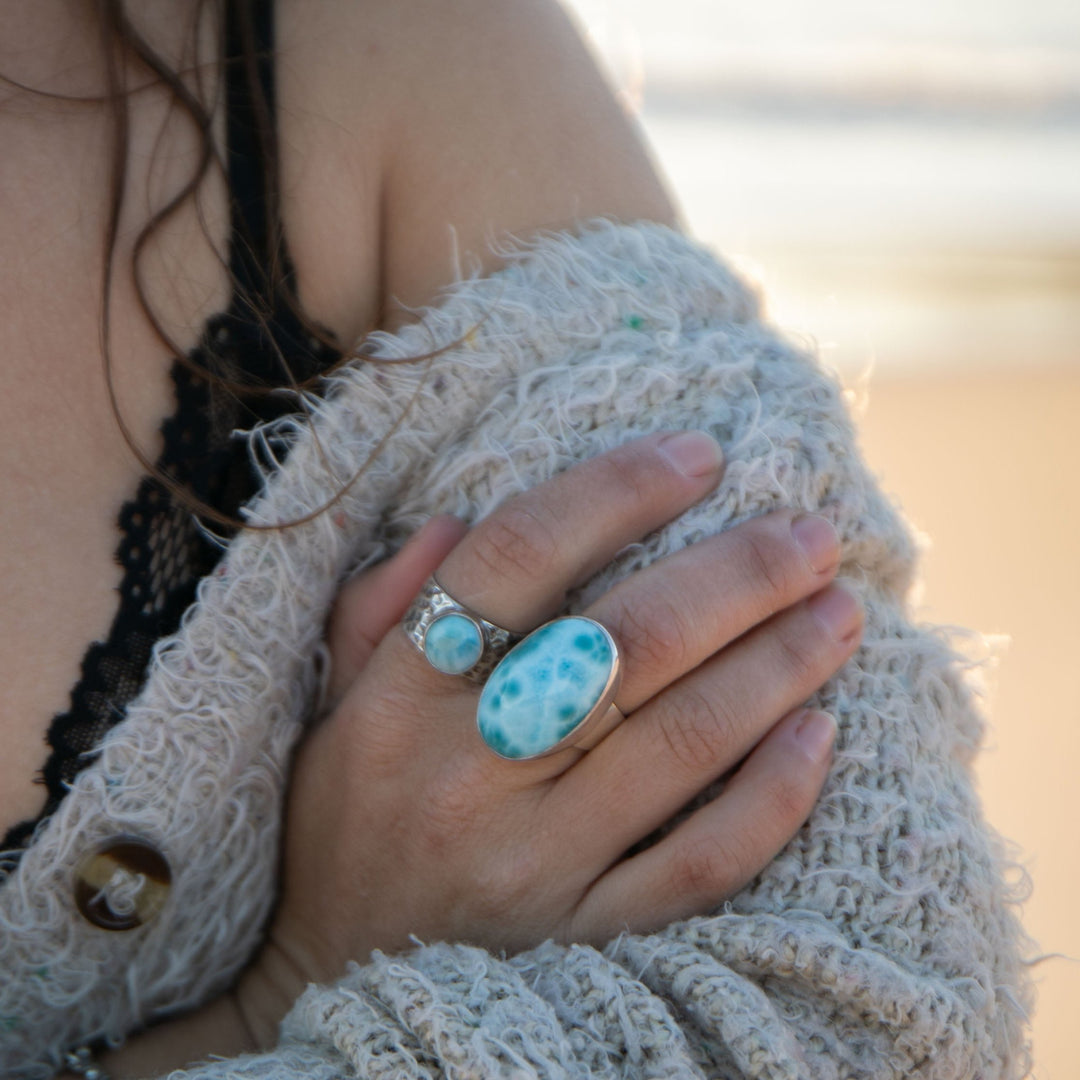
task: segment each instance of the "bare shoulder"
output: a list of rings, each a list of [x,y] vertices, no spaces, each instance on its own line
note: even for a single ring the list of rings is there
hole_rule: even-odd
[[[338,246],[363,241],[367,254],[335,255],[339,306],[347,304],[352,281],[379,293],[373,313],[384,326],[401,322],[400,306],[429,302],[455,275],[454,254],[492,270],[497,264],[490,243],[508,234],[526,236],[540,229],[562,228],[601,214],[622,220],[648,219],[675,224],[675,212],[634,123],[619,105],[574,26],[556,0],[385,0],[360,5],[346,0],[286,0],[279,15],[286,79],[305,86],[300,99],[315,107],[323,134],[316,139],[310,117],[305,128],[283,117],[283,163],[288,166],[289,138],[317,144],[329,161],[318,165],[310,153],[294,154],[285,185],[304,193],[315,178],[323,193],[319,206],[336,208],[338,223],[318,220],[320,208],[307,210],[311,227]]]

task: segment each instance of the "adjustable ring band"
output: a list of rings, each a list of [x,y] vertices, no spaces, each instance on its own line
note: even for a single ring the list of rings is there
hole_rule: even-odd
[[[484,619],[453,598],[431,576],[404,616],[402,625],[407,635],[421,653],[435,669],[446,674],[463,676],[475,682],[483,682],[507,652],[523,635],[508,630]]]
[[[484,686],[477,708],[477,726],[482,739],[493,752],[506,759],[518,761],[542,757],[570,746],[586,750],[592,748],[625,718],[613,702],[621,680],[621,662],[617,646],[607,629],[594,620],[580,616],[564,616],[534,630],[503,657]]]

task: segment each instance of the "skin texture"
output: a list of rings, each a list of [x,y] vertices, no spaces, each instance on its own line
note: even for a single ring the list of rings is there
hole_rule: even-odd
[[[615,100],[564,13],[550,0],[467,0],[451,5],[429,0],[356,4],[326,1],[283,4],[277,21],[285,62],[279,66],[286,220],[295,235],[311,239],[294,250],[308,308],[350,340],[377,320],[390,328],[410,318],[405,308],[429,302],[452,277],[458,262],[494,269],[500,260],[489,251],[491,241],[507,233],[526,234],[603,214],[629,220],[641,218],[676,224],[675,212],[636,129]]]
[[[698,440],[684,460],[654,436],[579,467],[512,502],[467,534],[460,522],[436,518],[397,557],[344,590],[328,629],[334,672],[330,713],[300,753],[290,799],[282,904],[264,950],[236,989],[197,1014],[150,1031],[105,1061],[115,1077],[155,1074],[213,1053],[230,1054],[272,1043],[276,1024],[307,980],[333,979],[349,960],[407,945],[409,933],[515,950],[551,937],[601,942],[626,926],[642,930],[710,906],[751,878],[805,820],[825,776],[833,727],[798,707],[856,647],[862,616],[848,594],[829,586],[838,554],[827,530],[809,557],[795,542],[790,513],[775,514],[699,544],[618,586],[590,612],[611,629],[625,655],[626,678],[618,702],[628,720],[584,759],[575,751],[516,766],[488,756],[471,729],[476,689],[430,670],[396,625],[433,569],[452,593],[495,621],[525,630],[557,610],[568,587],[709,492],[721,476],[717,450]],[[489,241],[600,215],[675,223],[676,215],[642,145],[562,13],[550,0],[398,0],[361,5],[341,0],[281,0],[278,6],[279,125],[286,233],[308,312],[348,342],[370,326],[397,327],[452,279],[458,263],[496,269]],[[62,707],[88,641],[103,635],[115,609],[115,513],[140,475],[118,434],[101,382],[97,337],[100,239],[108,171],[101,115],[22,100],[0,111],[4,179],[20,198],[0,206],[0,224],[14,251],[0,286],[0,348],[20,362],[1,448],[0,497],[22,509],[0,531],[0,575],[8,618],[0,635],[0,709],[10,752],[0,764],[0,825],[33,813],[41,794],[30,785],[49,718]],[[155,307],[182,345],[223,302],[229,288],[214,255],[228,231],[220,181],[199,193],[208,239],[192,206],[162,234],[152,256]],[[33,48],[0,53],[0,69],[36,85],[87,93],[101,74],[76,45],[92,38],[60,0],[1,11],[0,42],[33,41]],[[120,402],[139,442],[151,452],[168,402],[169,351],[153,337],[125,280],[113,294]],[[167,98],[150,90],[132,103],[133,175],[117,258],[123,265],[134,229],[190,164],[191,136],[167,119]],[[623,854],[716,776],[739,766],[725,793],[655,848],[624,861]],[[178,63],[188,5],[147,0],[138,27]],[[618,794],[630,785],[646,793],[630,812]]]
[[[454,277],[455,259],[496,267],[488,242],[508,232],[524,234],[601,214],[674,223],[675,213],[632,125],[619,108],[559,8],[547,0],[355,3],[350,0],[277,0],[276,13],[278,112],[285,232],[308,313],[346,343],[376,324],[392,328],[411,317],[405,307],[429,302]],[[0,625],[0,715],[5,725],[5,754],[0,760],[0,830],[39,813],[44,794],[31,780],[44,761],[43,739],[52,716],[64,710],[88,642],[105,638],[116,608],[116,515],[143,475],[118,430],[105,390],[100,347],[101,249],[109,181],[109,127],[103,110],[16,95],[0,99],[0,219],[6,254],[0,269],[0,355],[5,356],[9,406],[0,436],[0,502],[21,512],[0,516],[0,593],[6,617]],[[225,306],[230,286],[218,260],[229,232],[224,186],[216,174],[158,237],[147,256],[147,278],[152,306],[180,348],[193,346],[205,319]],[[0,4],[0,71],[33,86],[68,94],[100,94],[104,82],[87,5],[66,0],[42,0],[34,4]],[[116,266],[129,266],[132,241],[148,212],[187,179],[196,143],[164,93],[151,89],[132,97],[130,173]],[[138,444],[156,459],[160,422],[171,412],[170,351],[157,339],[142,312],[126,272],[112,284],[113,360],[121,410]],[[142,0],[129,6],[136,26],[175,68],[184,66],[192,0]],[[202,26],[203,56],[212,55],[214,26]],[[131,83],[145,82],[145,71],[132,70]]]
[[[772,514],[687,549],[623,582],[584,613],[608,626],[624,657],[626,678],[615,701],[628,719],[586,756],[572,749],[532,762],[507,763],[482,747],[473,727],[477,691],[469,683],[434,672],[395,625],[446,538],[420,534],[404,568],[389,563],[381,580],[363,581],[341,599],[331,640],[336,657],[360,656],[359,668],[328,719],[306,743],[297,763],[285,858],[284,897],[270,940],[308,980],[323,981],[338,970],[338,956],[407,946],[409,936],[459,939],[511,952],[548,938],[603,943],[622,929],[647,930],[714,905],[760,870],[806,817],[824,777],[829,742],[802,745],[793,737],[804,717],[798,705],[848,658],[858,641],[862,617],[854,597],[829,583],[840,557],[836,537],[820,518],[818,546],[809,559],[795,539],[790,511]],[[721,469],[686,477],[665,456],[663,438],[649,437],[591,461],[509,502],[462,538],[439,565],[439,578],[462,602],[507,625],[534,625],[556,611],[568,587],[715,486]],[[728,791],[650,851],[623,862],[623,853],[750,754]],[[386,590],[384,604],[368,604],[365,591]],[[350,615],[363,621],[350,632],[339,628]],[[388,823],[381,832],[359,827],[368,820]]]
[[[825,520],[784,511],[763,516],[677,553],[621,583],[586,612],[610,628],[625,659],[627,678],[616,700],[628,719],[587,755],[571,750],[526,764],[501,761],[481,747],[473,726],[477,688],[431,669],[397,626],[412,598],[434,570],[465,603],[512,625],[540,620],[557,608],[565,591],[627,544],[688,507],[717,483],[723,466],[689,476],[670,461],[664,436],[649,436],[578,467],[506,504],[470,531],[453,518],[433,518],[394,559],[358,578],[342,592],[327,630],[333,669],[328,716],[305,742],[294,769],[287,829],[282,903],[261,954],[235,989],[198,1015],[156,1029],[107,1060],[112,1073],[130,1077],[191,1060],[193,1046],[222,1055],[273,1046],[277,1024],[307,983],[334,979],[346,958],[408,946],[409,937],[462,940],[509,952],[551,938],[602,943],[624,929],[645,930],[711,907],[752,878],[805,820],[825,778],[835,729],[831,718],[798,706],[855,651],[863,613],[850,593],[830,583],[840,559],[836,535]],[[622,856],[714,778],[735,768],[723,793],[656,845],[628,860]],[[482,565],[507,586],[469,589]],[[695,435],[695,470],[708,439]]]

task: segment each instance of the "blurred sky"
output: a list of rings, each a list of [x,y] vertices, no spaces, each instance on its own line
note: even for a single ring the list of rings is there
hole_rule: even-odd
[[[747,5],[703,0],[569,0],[624,94],[634,103],[694,232],[764,281],[776,321],[819,342],[826,360],[848,375],[861,369],[1076,364],[1080,315],[1080,0],[908,0],[904,4],[846,0],[755,0]]]
[[[855,393],[863,456],[919,533],[921,587],[909,600],[916,618],[986,631],[1000,667],[983,670],[995,690],[983,705],[990,724],[976,774],[987,818],[1012,841],[1035,886],[1023,919],[1044,953],[1059,955],[1034,971],[1040,986],[1034,1029],[1037,1080],[1080,1079],[1074,1032],[1080,996],[1080,843],[1074,794],[1080,750],[1080,702],[1074,677],[1080,650],[1080,576],[1076,558],[1080,519],[1080,443],[1074,435],[1080,410],[1080,0],[664,0],[567,0],[641,120],[693,233],[761,282],[774,321],[812,344]]]

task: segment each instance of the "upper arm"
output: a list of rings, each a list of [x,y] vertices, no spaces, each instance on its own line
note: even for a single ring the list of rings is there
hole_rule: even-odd
[[[489,245],[507,233],[522,236],[543,228],[564,228],[596,215],[674,222],[675,213],[631,120],[620,107],[563,11],[551,0],[466,0],[452,4],[420,0],[396,3],[401,34],[411,35],[416,44],[407,50],[410,70],[390,118],[384,201],[384,315],[395,320],[395,301],[411,305],[428,301],[453,275],[451,228],[466,266],[475,258],[486,271],[497,265]]]
[[[323,241],[310,260],[315,274],[335,268],[327,283],[332,307],[367,310],[380,325],[394,327],[409,318],[403,307],[428,303],[455,277],[458,266],[489,271],[499,264],[490,244],[509,235],[522,236],[604,215],[623,220],[648,219],[675,225],[676,214],[631,118],[622,109],[557,0],[384,0],[374,4],[332,3],[322,5],[321,64],[302,77],[316,87],[326,135],[321,166],[308,155],[294,155],[292,168],[323,173],[323,197],[313,201],[338,207],[337,223],[321,222]],[[309,197],[298,212],[319,224],[320,210]],[[312,141],[311,123],[295,126],[294,141]],[[317,55],[298,51],[295,65],[310,68]],[[349,242],[362,245],[365,251],[340,251]],[[312,25],[312,8],[297,4]]]

